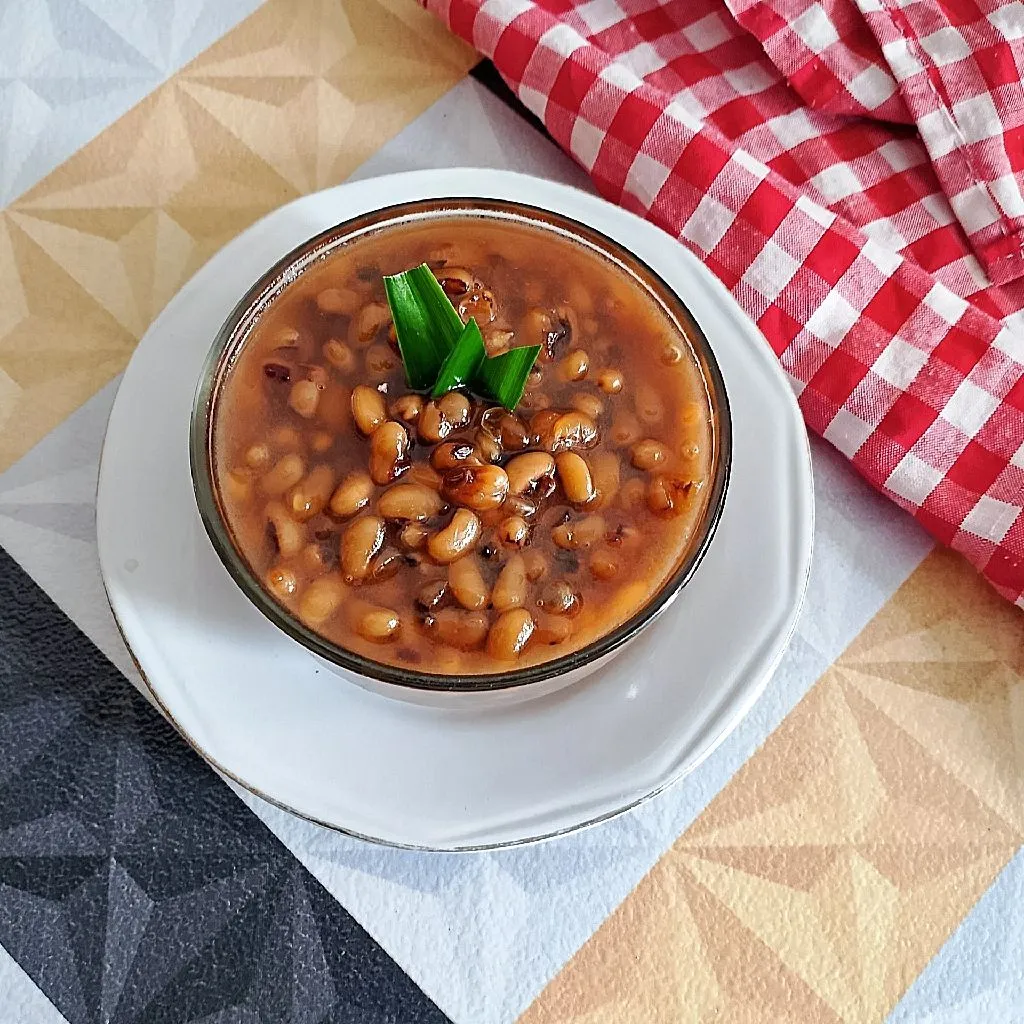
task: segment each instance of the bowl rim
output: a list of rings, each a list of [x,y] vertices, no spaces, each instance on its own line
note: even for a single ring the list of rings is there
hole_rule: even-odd
[[[294,641],[334,666],[377,681],[416,691],[465,693],[510,690],[568,675],[603,660],[619,650],[667,609],[696,572],[714,537],[724,509],[732,467],[732,424],[728,393],[713,348],[686,303],[655,269],[616,238],[563,213],[519,201],[470,195],[457,195],[407,200],[360,213],[313,235],[280,258],[241,297],[217,332],[206,357],[194,395],[189,434],[189,461],[194,494],[203,526],[223,566],[246,597],[271,622]],[[528,224],[535,229],[553,232],[585,246],[626,271],[676,325],[698,361],[713,416],[714,471],[702,514],[690,539],[689,549],[672,574],[638,611],[612,629],[575,650],[543,662],[499,672],[472,674],[430,673],[377,661],[328,641],[279,604],[258,581],[234,541],[224,515],[213,471],[213,431],[218,391],[252,327],[267,306],[308,269],[340,247],[373,232],[412,223],[461,216],[483,216]]]

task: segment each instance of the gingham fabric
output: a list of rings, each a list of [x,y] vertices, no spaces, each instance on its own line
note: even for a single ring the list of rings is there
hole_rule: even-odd
[[[988,67],[981,54],[993,47],[1011,55],[1024,33],[1024,4],[981,6],[971,0],[905,0],[898,10],[874,0],[858,0],[861,14],[837,0],[829,8],[797,2],[803,16],[784,29],[780,12],[794,5],[732,0],[736,14],[721,0],[424,0],[427,6],[494,62],[503,77],[558,141],[590,174],[603,196],[646,217],[680,239],[720,278],[767,337],[789,377],[809,426],[843,452],[870,482],[915,516],[940,541],[964,553],[1004,596],[1024,607],[1024,285],[1010,273],[994,284],[983,269],[944,191],[947,172],[937,173],[916,124],[899,124],[921,110],[917,76],[894,57],[886,73],[870,43],[877,31],[884,53],[892,52],[881,14],[904,32],[932,17],[896,18],[918,7],[957,16],[977,69]],[[1002,158],[1019,173],[1023,166],[1019,103],[1009,111]],[[806,100],[819,67],[838,82],[813,108]],[[925,68],[936,89],[959,65]],[[953,153],[936,128],[932,153],[937,163]],[[779,55],[794,32],[804,43],[791,62]],[[903,99],[882,97],[888,72]],[[846,55],[827,39],[848,30]],[[852,116],[858,96],[863,109],[887,121]],[[764,36],[762,44],[736,17]],[[833,33],[807,29],[831,24]]]

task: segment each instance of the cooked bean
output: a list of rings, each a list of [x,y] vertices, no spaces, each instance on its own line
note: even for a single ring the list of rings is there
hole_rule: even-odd
[[[547,572],[547,561],[544,555],[534,547],[528,547],[522,552],[528,580],[534,582],[542,578]]]
[[[340,564],[346,579],[355,580],[365,579],[369,572],[371,561],[381,548],[385,537],[385,528],[383,520],[375,516],[365,516],[351,523],[342,536],[340,551]]]
[[[564,380],[570,382],[580,381],[586,377],[589,369],[589,356],[583,349],[578,349],[568,353],[560,362],[558,368],[559,376]]]
[[[316,413],[320,398],[321,390],[313,381],[301,380],[293,383],[289,396],[289,405],[296,413],[306,419],[312,418]]]
[[[406,562],[406,555],[393,547],[385,546],[377,556],[371,561],[369,571],[369,580],[373,583],[379,583],[394,578]]]
[[[573,408],[583,413],[595,421],[602,415],[604,408],[604,403],[595,394],[585,392],[573,396],[572,403]]]
[[[349,345],[341,340],[332,338],[325,343],[322,350],[325,359],[336,369],[345,374],[351,373],[355,366],[355,358]]]
[[[502,354],[509,349],[514,338],[514,334],[511,330],[500,328],[491,325],[482,331],[486,355],[492,357]]]
[[[592,478],[597,494],[597,501],[602,507],[613,501],[618,491],[620,483],[620,464],[618,456],[612,451],[593,451],[588,458]]]
[[[610,440],[615,447],[625,447],[631,445],[641,438],[642,430],[638,420],[634,415],[628,412],[623,411],[616,414],[608,434]]]
[[[590,502],[597,496],[589,465],[577,452],[567,451],[559,453],[555,460],[559,479],[568,500],[573,504],[582,505]]]
[[[700,403],[695,401],[689,401],[683,404],[680,413],[680,418],[683,425],[687,427],[694,427],[703,420],[705,413],[704,409]]]
[[[271,453],[269,446],[264,443],[251,445],[246,451],[245,456],[245,461],[248,466],[253,469],[260,469],[266,466],[270,459]]]
[[[520,607],[526,602],[527,588],[526,566],[522,556],[514,553],[507,561],[498,576],[491,594],[491,600],[494,608],[500,612],[516,607]]]
[[[336,433],[348,432],[351,415],[350,404],[350,397],[347,389],[336,385],[329,385],[321,392],[316,414],[317,420],[326,428]]]
[[[251,470],[245,467],[238,467],[230,471],[224,478],[224,489],[229,498],[239,504],[246,504],[251,500],[253,489],[253,474]]]
[[[400,632],[401,623],[398,613],[388,608],[368,605],[359,610],[355,625],[357,632],[366,639],[374,642],[381,643],[394,640]]]
[[[666,345],[661,354],[661,361],[666,365],[675,365],[681,362],[684,356],[684,352],[682,348],[675,344],[670,343]]]
[[[408,481],[418,483],[436,490],[440,489],[442,481],[441,475],[436,471],[426,462],[416,462],[410,466],[408,477]]]
[[[645,439],[634,444],[631,449],[631,459],[633,466],[639,469],[648,471],[664,464],[668,458],[668,448],[660,442],[652,439]]]
[[[298,330],[292,327],[287,327],[278,331],[274,338],[274,345],[279,348],[292,347],[297,347],[300,341],[301,336]]]
[[[533,641],[540,644],[551,645],[562,643],[569,639],[573,631],[572,620],[564,616],[552,614],[538,610],[534,615],[536,628],[533,637]]]
[[[417,605],[422,609],[427,611],[439,608],[448,595],[448,580],[436,579],[427,583],[419,590],[416,600]]]
[[[658,473],[651,479],[647,492],[647,503],[651,511],[657,515],[668,516],[680,514],[686,508],[692,489],[692,481],[667,473]]]
[[[390,413],[391,418],[398,420],[408,425],[412,425],[416,423],[424,407],[424,399],[418,395],[402,395],[391,404]]]
[[[301,552],[306,540],[305,527],[289,515],[287,509],[278,502],[272,502],[266,506],[265,512],[277,552],[287,559]]]
[[[367,349],[365,357],[365,366],[368,374],[374,378],[381,378],[386,376],[400,364],[400,358],[387,344],[375,343]]]
[[[449,299],[456,299],[466,294],[474,288],[475,278],[471,272],[463,268],[455,266],[444,266],[442,269],[435,271],[435,276]]]
[[[406,483],[392,486],[382,494],[377,504],[377,512],[386,519],[399,520],[425,520],[437,514],[442,506],[442,500],[436,491],[420,483]]]
[[[527,542],[529,535],[529,527],[525,520],[520,515],[514,515],[503,520],[498,529],[499,538],[505,543],[515,547],[523,547]]]
[[[365,385],[360,384],[353,389],[351,397],[351,407],[353,418],[360,432],[367,436],[371,435],[387,418],[384,399],[383,395],[375,389]]]
[[[534,631],[535,623],[529,612],[521,608],[515,608],[502,613],[491,627],[487,639],[488,653],[494,658],[507,661],[515,660],[521,653],[529,642]]]
[[[316,575],[325,572],[337,564],[337,554],[336,543],[333,547],[325,541],[316,540],[305,545],[300,555],[300,561],[307,574]]]
[[[328,432],[324,431],[316,431],[311,437],[310,447],[314,453],[322,454],[329,450],[334,444],[334,436]]]
[[[299,454],[288,454],[281,457],[275,464],[261,479],[261,488],[268,496],[279,496],[299,482],[305,471],[305,462]]]
[[[469,612],[451,608],[442,608],[427,618],[425,625],[429,632],[444,643],[463,650],[472,650],[480,646],[488,635],[489,619],[484,611]]]
[[[294,451],[301,450],[303,446],[303,440],[297,429],[292,426],[281,426],[272,435],[271,440],[274,446],[279,449],[287,451]]]
[[[460,468],[448,471],[443,478],[442,492],[451,500],[479,512],[498,508],[504,501],[509,489],[509,479],[505,471],[499,467],[489,464],[482,466],[466,465]]]
[[[530,445],[530,429],[517,416],[501,407],[492,407],[484,411],[481,417],[481,427],[493,436],[505,452],[521,451]]]
[[[301,521],[305,521],[320,513],[330,499],[334,483],[334,471],[329,465],[319,465],[312,468],[307,475],[291,492],[289,505],[292,516]]]
[[[549,409],[541,409],[530,416],[529,427],[532,443],[541,444],[545,437],[550,435],[551,429],[560,416],[559,412]]]
[[[497,439],[484,429],[478,429],[474,436],[474,440],[475,446],[483,460],[490,462],[498,462],[502,456],[503,451],[501,446]]]
[[[409,550],[417,550],[424,545],[428,536],[428,532],[426,528],[420,524],[415,522],[411,522],[403,527],[399,535],[399,541],[402,546]]]
[[[417,430],[420,441],[430,444],[435,444],[447,438],[456,429],[451,421],[447,419],[436,401],[431,401],[426,403],[417,421]]]
[[[464,394],[456,391],[451,391],[444,395],[438,402],[439,409],[444,418],[452,425],[453,429],[460,429],[468,424],[471,416],[471,404]]]
[[[551,455],[541,452],[531,452],[516,456],[506,466],[509,492],[514,495],[522,494],[539,484],[542,479],[554,477],[555,463]]]
[[[598,441],[598,430],[593,420],[577,409],[563,414],[553,423],[545,446],[552,452],[574,449],[585,449],[593,446]]]
[[[351,516],[368,505],[374,490],[374,484],[367,473],[360,471],[355,471],[347,475],[336,488],[330,499],[329,508],[331,514],[340,518],[346,518]]]
[[[552,539],[556,546],[565,550],[574,550],[577,546],[575,538],[575,529],[573,524],[569,523],[559,523],[552,529],[551,534]]]
[[[299,605],[299,615],[309,625],[318,626],[327,621],[342,605],[345,595],[345,584],[334,575],[321,577],[311,582],[301,597]]]
[[[481,572],[477,558],[471,554],[455,560],[449,565],[448,574],[450,588],[459,604],[469,610],[476,610],[484,607],[488,602],[489,590]]]
[[[372,302],[362,308],[352,320],[349,333],[349,341],[361,347],[367,345],[374,340],[382,328],[391,321],[390,311],[387,305],[377,302]]]
[[[431,454],[431,464],[433,468],[441,472],[467,466],[480,466],[484,463],[478,456],[476,448],[471,442],[464,441],[448,442],[438,445]]]
[[[506,500],[502,510],[525,518],[531,517],[537,513],[538,509],[537,503],[530,498],[519,495],[514,495],[510,493]],[[550,482],[550,478],[543,478]]]
[[[648,384],[639,384],[637,388],[635,402],[636,414],[640,421],[648,427],[660,424],[664,417],[664,404],[658,392]]]
[[[566,580],[554,580],[545,585],[538,600],[538,606],[551,614],[573,616],[577,614],[580,609],[580,597]]]
[[[317,306],[321,312],[331,315],[351,315],[358,307],[360,300],[358,294],[350,289],[344,288],[327,288],[318,293],[316,300]]]
[[[369,467],[371,479],[378,484],[390,483],[402,474],[408,467],[409,438],[404,426],[396,421],[386,421],[375,430],[370,439]]]
[[[267,573],[265,579],[266,585],[272,594],[280,600],[284,600],[295,595],[298,591],[298,582],[294,572],[289,568],[282,566],[274,566]]]
[[[597,579],[604,580],[612,579],[617,573],[619,568],[617,560],[606,552],[598,551],[591,557],[590,564],[590,571]]]
[[[573,522],[560,523],[552,529],[552,539],[557,546],[567,550],[575,550],[579,548],[588,548],[600,542],[607,531],[605,520],[600,516],[588,516],[580,520]]]
[[[304,367],[305,379],[309,382],[313,383],[323,390],[330,381],[330,374],[325,368],[319,365],[309,364]]]
[[[635,478],[626,482],[622,487],[618,496],[619,503],[624,509],[635,510],[646,502],[647,486],[643,479]]]
[[[471,511],[464,509],[457,509],[449,525],[429,538],[427,544],[428,552],[435,561],[442,563],[450,563],[473,549],[479,537],[481,528],[480,519]]]
[[[597,379],[599,388],[607,394],[617,394],[621,392],[624,385],[624,379],[622,373],[616,369],[605,369],[600,372]]]
[[[620,523],[613,530],[609,530],[605,536],[605,541],[611,548],[628,548],[637,546],[641,540],[640,531],[635,527]]]

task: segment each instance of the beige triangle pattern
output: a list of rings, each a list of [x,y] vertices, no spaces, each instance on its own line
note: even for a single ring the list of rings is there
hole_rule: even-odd
[[[183,283],[219,248],[266,212],[304,193],[338,183],[467,74],[476,55],[412,0],[271,0],[0,214],[0,470],[5,469],[122,369],[144,331]]]
[[[939,552],[930,556],[679,840],[527,1010],[519,1024],[689,1021],[841,1021],[859,1024],[881,1021],[1024,840],[1021,744],[1024,709],[1024,615],[999,600],[957,556]]]

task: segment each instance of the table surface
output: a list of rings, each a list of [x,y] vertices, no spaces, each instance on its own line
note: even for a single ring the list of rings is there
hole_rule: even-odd
[[[0,765],[0,1024],[123,1022],[399,1022],[633,1024],[688,1022],[1024,1022],[1024,615],[998,600],[958,557],[936,551],[912,521],[869,490],[831,449],[813,445],[817,510],[815,559],[807,605],[791,649],[754,711],[698,771],[644,806],[595,828],[540,846],[460,856],[381,849],[325,831],[228,787],[191,752],[132,685],[139,681],[107,609],[97,569],[93,515],[98,451],[119,375],[154,315],[211,254],[255,219],[293,197],[352,178],[418,167],[473,165],[516,169],[588,187],[583,174],[510,102],[490,68],[409,0],[14,0],[0,4]]]

